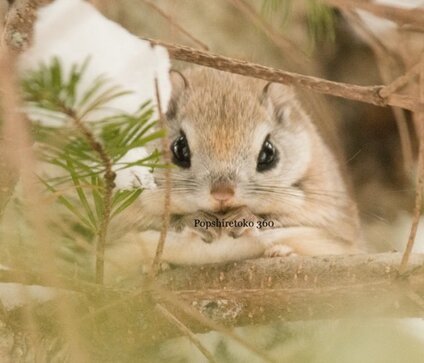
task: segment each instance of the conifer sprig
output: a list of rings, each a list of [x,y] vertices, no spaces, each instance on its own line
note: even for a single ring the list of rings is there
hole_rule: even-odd
[[[96,282],[103,282],[103,260],[108,228],[111,220],[135,202],[142,192],[142,187],[131,190],[120,190],[115,188],[115,173],[123,169],[135,166],[145,166],[151,168],[163,166],[159,164],[160,154],[156,149],[147,157],[129,162],[120,161],[133,148],[143,147],[163,135],[163,130],[155,129],[156,121],[152,120],[153,113],[150,101],[143,103],[134,114],[114,112],[112,116],[108,104],[115,99],[127,96],[130,92],[124,91],[113,85],[104,76],[98,76],[82,93],[81,86],[89,63],[89,59],[80,65],[75,65],[66,73],[58,59],[53,59],[50,64],[44,64],[24,77],[22,84],[24,95],[33,123],[34,136],[39,154],[41,160],[59,171],[55,174],[39,178],[48,191],[54,194],[59,202],[93,235],[97,236]],[[109,115],[98,119],[101,114]]]

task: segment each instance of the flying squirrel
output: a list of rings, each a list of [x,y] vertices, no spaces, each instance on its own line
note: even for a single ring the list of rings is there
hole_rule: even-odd
[[[172,159],[170,212],[171,220],[161,260],[173,264],[201,264],[233,261],[264,256],[272,257],[293,255],[332,255],[358,252],[358,241],[362,240],[356,205],[349,193],[336,158],[324,141],[310,117],[303,109],[292,87],[205,68],[200,67],[171,73],[173,90],[166,117],[169,145]],[[165,169],[158,168],[153,171],[157,189],[143,191],[138,204],[137,233],[133,234],[132,247],[114,247],[108,257],[151,261],[155,253],[163,220],[165,187]],[[239,222],[237,226],[217,227],[200,227],[220,222],[231,221]]]

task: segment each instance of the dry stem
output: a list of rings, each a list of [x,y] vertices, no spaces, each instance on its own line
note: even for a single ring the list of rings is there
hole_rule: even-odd
[[[324,2],[344,10],[348,9],[349,10],[359,9],[364,10],[376,16],[390,20],[396,23],[400,26],[409,25],[421,30],[424,30],[424,10],[419,8],[409,9],[382,4],[374,2],[353,0],[324,0]]]
[[[164,18],[173,26],[180,32],[186,36],[201,48],[205,50],[209,49],[207,45],[195,37],[178,23],[168,14],[159,7],[156,4],[149,0],[140,0],[144,3],[150,7],[154,10]]]
[[[158,303],[155,307],[157,311],[161,313],[164,317],[178,328],[184,336],[186,336],[198,349],[205,357],[208,361],[212,363],[217,362],[214,358],[212,354],[206,349],[194,333],[184,324],[163,306]]]
[[[182,267],[162,273],[157,277],[151,290],[137,288],[116,290],[101,286],[91,292],[86,290],[90,300],[82,299],[81,303],[87,313],[87,321],[103,321],[92,317],[105,313],[110,309],[131,314],[121,328],[126,332],[128,321],[143,321],[142,325],[138,324],[137,333],[140,343],[148,345],[181,334],[180,330],[159,314],[153,314],[149,304],[161,304],[194,333],[212,330],[225,334],[269,362],[273,359],[223,326],[238,326],[269,323],[277,320],[292,321],[300,320],[335,319],[355,316],[360,317],[423,317],[422,300],[424,296],[424,255],[411,255],[408,271],[400,276],[398,271],[401,255],[397,253],[372,255],[296,257],[249,260],[225,265]],[[48,322],[55,318],[49,309],[36,310],[38,318]]]
[[[388,49],[364,24],[360,17],[353,11],[345,11],[344,14],[357,28],[363,35],[373,51],[380,74],[383,81],[389,84],[380,91],[381,97],[388,97],[406,85],[415,75],[419,68],[419,64],[413,67],[404,74],[396,78],[399,72],[403,72],[404,66],[399,57]],[[400,138],[402,155],[404,162],[404,169],[407,175],[409,176],[413,167],[414,160],[411,139],[404,110],[397,107],[391,107],[394,114]]]
[[[417,129],[417,133],[419,140],[419,149],[417,173],[416,194],[415,205],[411,229],[406,247],[402,259],[400,267],[400,272],[402,273],[406,270],[409,258],[412,251],[421,215],[423,199],[424,183],[424,119],[424,53],[421,57],[420,68],[420,93],[419,97],[420,101],[420,110],[414,116],[416,119],[415,125]]]
[[[171,184],[170,153],[168,146],[168,138],[166,134],[162,139],[162,150],[165,163],[167,165],[165,171],[165,185],[164,204],[163,223],[157,248],[154,260],[152,265],[151,272],[151,277],[155,277],[160,268],[160,262],[164,247],[167,233],[169,227],[170,221],[170,208],[171,188]],[[158,109],[159,119],[159,125],[162,130],[165,130],[165,121],[161,106],[161,101],[159,89],[158,82],[157,78],[155,78],[155,88],[157,105]]]
[[[419,73],[420,67],[420,62],[414,66],[409,69],[406,73],[400,76],[394,80],[383,89],[382,89],[380,93],[382,97],[388,97],[403,87],[409,82]]]
[[[265,20],[254,8],[251,4],[244,0],[226,0],[247,16],[255,26],[261,30],[274,44],[282,50],[283,56],[289,58],[293,64],[299,64],[304,68],[310,65],[307,63],[308,59],[308,55],[301,51],[298,46],[291,41],[280,34],[269,24]]]
[[[344,98],[373,104],[379,106],[385,106],[390,105],[412,110],[417,109],[418,99],[410,96],[397,94],[392,94],[386,98],[381,96],[380,92],[385,86],[362,86],[330,81],[315,77],[298,74],[277,69],[250,62],[222,56],[180,45],[176,45],[157,40],[147,39],[153,44],[161,45],[167,48],[172,58],[225,71],[247,76],[258,78],[268,81],[280,83],[289,84],[320,93]]]
[[[265,353],[240,337],[222,325],[213,320],[192,306],[197,304],[190,304],[190,299],[186,300],[182,299],[182,296],[166,290],[156,288],[156,293],[159,293],[157,299],[165,301],[169,304],[181,311],[190,319],[195,321],[202,326],[221,333],[232,339],[259,357],[270,363],[276,363],[276,361]],[[220,289],[220,293],[225,291]]]

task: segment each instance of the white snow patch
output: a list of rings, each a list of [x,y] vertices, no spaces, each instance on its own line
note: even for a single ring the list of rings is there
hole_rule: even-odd
[[[82,0],[57,0],[51,4],[39,9],[38,18],[34,30],[33,45],[21,56],[19,64],[21,72],[36,70],[42,63],[49,64],[54,57],[58,57],[66,75],[74,64],[82,65],[89,58],[89,63],[77,94],[81,97],[84,91],[93,84],[93,80],[102,74],[111,81],[110,84],[132,93],[111,101],[107,105],[107,109],[90,113],[88,120],[95,120],[115,113],[119,110],[131,114],[135,113],[141,104],[148,100],[156,101],[155,84],[154,79],[158,79],[158,83],[162,109],[166,111],[171,92],[171,86],[169,78],[170,63],[166,49],[160,46],[152,46],[149,42],[142,40],[131,34],[121,26],[105,18],[91,5],[87,2]],[[40,122],[52,125],[52,117],[45,116],[40,118],[40,113],[33,114]],[[56,120],[57,127],[62,123]],[[29,110],[30,115],[35,111]]]
[[[424,6],[424,0],[376,0],[375,3],[383,4],[384,5],[402,8],[406,8],[409,9]]]
[[[147,167],[137,165],[128,167],[124,169],[119,170],[123,165],[135,162],[150,156],[146,149],[142,147],[138,147],[130,150],[117,162],[114,168],[116,173],[115,184],[118,189],[127,190],[140,188],[151,189],[155,189],[156,185],[152,174]]]
[[[409,213],[405,212],[400,212],[396,220],[393,224],[391,230],[390,228],[393,244],[394,242],[394,248],[399,251],[404,251],[407,242],[411,227],[412,223],[412,217]],[[424,253],[424,217],[421,217],[419,222],[416,236],[413,249],[413,253]]]
[[[392,21],[379,17],[368,12],[364,10],[357,10],[358,14],[368,29],[372,32],[379,37],[384,35],[384,33],[387,37],[390,33],[395,31],[398,27],[396,23]],[[375,3],[390,6],[402,8],[409,9],[424,7],[424,0],[376,0]]]
[[[35,303],[42,303],[53,299],[57,296],[57,292],[55,289],[46,287],[38,286],[28,286],[16,283],[0,283],[0,300],[2,304],[6,310],[11,310],[22,306],[26,304]]]

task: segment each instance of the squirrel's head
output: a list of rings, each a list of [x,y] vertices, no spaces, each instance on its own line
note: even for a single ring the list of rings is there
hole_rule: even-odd
[[[296,100],[292,88],[280,84],[270,83],[218,71],[196,68],[183,73],[172,72],[173,94],[167,114],[167,123],[171,154],[173,164],[172,179],[171,212],[178,214],[193,213],[200,210],[218,212],[240,206],[246,206],[256,214],[281,213],[284,204],[294,207],[296,203],[301,203],[302,191],[302,183],[311,160],[311,135],[314,129],[308,117],[301,109]],[[158,193],[163,191],[163,172],[158,170],[157,177],[159,186]]]

